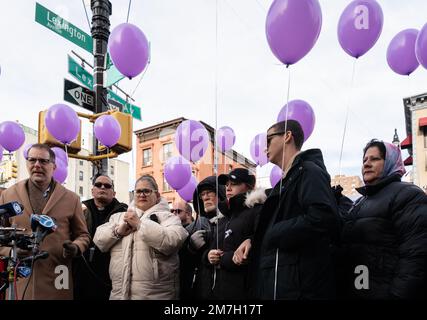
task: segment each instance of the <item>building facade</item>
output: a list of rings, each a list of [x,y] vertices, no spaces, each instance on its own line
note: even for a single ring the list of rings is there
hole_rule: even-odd
[[[152,175],[156,180],[159,185],[160,192],[170,204],[179,197],[176,191],[169,186],[164,177],[164,166],[166,162],[170,157],[179,155],[174,139],[175,132],[177,128],[186,118],[179,118],[142,129],[135,132],[137,137],[136,152],[136,178],[146,174]],[[207,150],[203,157],[195,163],[191,164],[193,174],[198,182],[205,178],[214,174],[214,159],[215,155],[214,148],[214,129],[205,123],[201,122],[208,131],[210,138],[210,142]],[[246,168],[255,174],[256,164],[242,155],[233,150],[222,153],[218,152],[217,161],[218,175],[222,173],[227,173],[236,168],[241,167]]]
[[[404,109],[405,113],[406,131],[407,136],[401,144],[401,148],[408,150],[409,155],[404,161],[407,171],[411,172],[412,182],[427,191],[427,93],[418,95],[406,98],[403,99]]]

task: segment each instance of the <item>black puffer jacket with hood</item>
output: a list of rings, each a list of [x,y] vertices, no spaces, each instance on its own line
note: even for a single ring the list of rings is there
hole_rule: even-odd
[[[340,227],[337,204],[330,186],[330,177],[324,165],[322,154],[319,149],[311,149],[300,153],[296,156],[291,167],[281,183],[276,184],[266,201],[261,212],[258,227],[255,235],[251,252],[255,268],[250,268],[257,279],[256,297],[262,299],[333,299],[335,295],[335,287],[334,274],[331,252],[331,243],[339,237]]]
[[[201,261],[203,253],[211,240],[213,229],[217,219],[217,215],[216,211],[207,213],[204,209],[203,203],[199,197],[200,193],[206,190],[211,190],[216,192],[217,188],[216,186],[217,178],[214,176],[209,176],[199,183],[193,195],[193,206],[197,216],[195,220],[185,228],[189,232],[189,236],[180,251],[180,300],[197,300],[205,298],[203,292],[207,292],[208,288],[206,288],[204,280],[206,271],[201,265]],[[206,230],[205,237],[206,244],[197,250],[192,245],[190,239],[192,234],[199,230]],[[225,187],[222,185],[218,185],[218,201],[220,202],[226,199]]]

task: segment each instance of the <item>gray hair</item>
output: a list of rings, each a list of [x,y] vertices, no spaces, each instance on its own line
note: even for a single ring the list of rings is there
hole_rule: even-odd
[[[144,175],[142,176],[136,180],[135,184],[135,188],[138,183],[143,181],[147,181],[155,191],[158,191],[159,189],[157,184],[154,178],[150,175]]]

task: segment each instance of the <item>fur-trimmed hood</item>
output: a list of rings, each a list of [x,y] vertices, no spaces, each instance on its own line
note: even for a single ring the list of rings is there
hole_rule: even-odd
[[[256,205],[254,204],[263,204],[266,200],[267,199],[266,190],[265,188],[257,188],[252,191],[251,191],[246,194],[246,199],[244,203],[246,207],[251,208],[252,208]]]

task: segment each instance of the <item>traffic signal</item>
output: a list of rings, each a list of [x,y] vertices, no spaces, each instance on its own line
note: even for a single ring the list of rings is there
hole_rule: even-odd
[[[11,173],[12,178],[17,179],[18,177],[18,166],[16,162],[14,162],[16,161],[12,162],[12,175]]]
[[[51,147],[55,146],[59,147],[64,148],[64,144],[59,141],[52,136],[48,130],[45,124],[45,117],[47,110],[39,112],[38,135],[38,143],[43,143],[48,145]],[[78,134],[77,139],[67,146],[68,153],[77,154],[81,149],[81,128]],[[81,127],[81,119],[80,121],[80,129]]]
[[[133,126],[132,117],[130,114],[126,114],[118,111],[115,111],[110,114],[119,122],[121,129],[121,135],[116,145],[112,146],[110,150],[120,154],[128,152],[132,150],[132,134]],[[99,151],[102,151],[106,149],[106,147],[100,144],[98,148]]]

